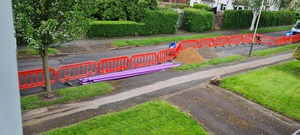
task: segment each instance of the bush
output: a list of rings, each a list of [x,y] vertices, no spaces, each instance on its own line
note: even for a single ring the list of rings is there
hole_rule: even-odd
[[[251,25],[253,15],[251,10],[226,10],[224,13],[223,23],[222,28],[227,29],[234,29],[249,28]],[[296,18],[296,13],[292,11],[262,11],[261,18],[260,17],[259,27],[267,27],[285,25],[290,25],[295,23],[297,16]]]
[[[88,32],[87,31],[87,36],[91,38],[92,37],[112,37],[129,36],[133,36],[138,35],[138,33],[140,30],[140,26],[142,26],[145,24],[136,23],[138,22],[124,21],[93,21],[92,23],[91,21],[91,26]]]
[[[211,7],[209,5],[205,4],[194,4],[193,8],[194,8],[202,10],[210,11],[211,9]]]
[[[182,9],[190,7],[189,5],[185,4],[169,4],[165,6],[168,7],[178,9],[176,8],[181,9]]]
[[[171,9],[161,9],[159,10],[151,11],[153,10],[146,10],[142,20],[141,19],[140,23],[144,23],[145,25],[141,27],[139,34],[140,35],[147,35],[166,34],[172,34],[176,32],[177,30],[177,26],[179,14],[175,11]]]
[[[184,10],[184,17],[185,29],[190,32],[200,32],[204,31],[211,30],[214,22],[214,16],[212,12],[208,12],[203,10],[199,10],[190,8]]]
[[[98,5],[98,12],[94,15],[93,16],[97,18],[99,19],[97,20],[111,20],[115,21],[119,20],[136,21],[140,21],[141,17],[144,13],[143,11],[146,9],[154,10],[158,8],[158,1],[156,0],[109,0],[99,0]]]

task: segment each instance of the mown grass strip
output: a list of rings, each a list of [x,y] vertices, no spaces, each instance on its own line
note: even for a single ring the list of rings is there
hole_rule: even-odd
[[[284,114],[290,117],[295,119],[300,120],[300,66],[299,61],[293,59],[293,61],[259,70],[253,71],[228,78],[222,79],[221,87],[235,92],[266,107],[276,111]]]
[[[61,135],[78,134],[97,135],[101,134],[104,135],[128,135],[137,134],[144,135],[142,134],[153,135],[179,134],[194,135],[204,135],[208,134],[203,127],[199,126],[197,122],[189,117],[188,115],[180,111],[174,107],[163,101],[151,101],[129,109],[123,111],[96,117],[65,128],[57,129],[44,133],[46,135]]]
[[[172,42],[184,40],[195,39],[211,37],[222,36],[222,34],[198,34],[200,35],[184,36],[174,36],[160,37],[156,37],[144,39],[140,39],[126,40],[127,39],[121,40],[116,40],[112,42],[112,44],[118,47],[131,46],[137,46],[146,45],[157,44],[161,43]]]
[[[185,64],[181,66],[175,67],[172,69],[180,71],[183,70],[183,71],[205,67],[209,66],[216,65],[220,64],[233,62],[243,60],[246,58],[240,55],[231,55],[233,56],[229,56],[220,58],[216,58],[202,63],[186,64]]]
[[[95,83],[93,84],[85,85],[76,87],[72,87],[56,90],[57,95],[56,99],[50,100],[43,100],[41,96],[40,98],[40,95],[33,95],[22,97],[21,98],[21,107],[22,111],[24,111],[39,108],[51,105],[64,103],[72,101],[74,101],[82,99],[97,97],[97,96],[108,93],[112,91],[112,87],[110,84],[106,83]]]
[[[272,48],[261,50],[256,51],[252,53],[252,56],[264,56],[271,55],[283,52],[289,51],[295,49],[299,43],[296,44],[286,45],[273,48]]]
[[[39,52],[37,50],[31,49],[27,49],[25,50],[18,50],[17,53],[18,56],[26,56],[39,55]],[[58,54],[59,52],[60,51],[54,48],[48,48],[48,53],[51,54]]]
[[[257,29],[257,33],[268,33],[273,32],[284,31],[291,30],[293,26],[291,25],[287,26],[283,26],[275,27],[259,28]],[[247,30],[241,30],[240,32],[243,34],[253,33],[253,31]]]

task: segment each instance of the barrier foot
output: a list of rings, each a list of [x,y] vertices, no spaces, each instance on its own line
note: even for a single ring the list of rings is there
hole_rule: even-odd
[[[67,82],[62,83],[65,85],[67,85],[73,87],[75,86],[71,83],[67,81]]]

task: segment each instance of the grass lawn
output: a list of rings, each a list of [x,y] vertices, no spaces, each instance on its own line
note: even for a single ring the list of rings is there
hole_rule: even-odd
[[[172,42],[184,40],[195,39],[211,37],[222,36],[222,34],[198,34],[200,35],[184,36],[172,36],[160,37],[156,37],[144,39],[139,39],[125,40],[127,39],[121,40],[116,40],[112,42],[112,44],[118,47],[129,46],[135,46],[148,45],[161,43]]]
[[[172,69],[181,71],[182,70],[186,70],[184,71],[188,70],[195,69],[208,66],[216,65],[224,63],[228,63],[236,61],[239,61],[244,59],[246,58],[240,55],[232,55],[234,56],[229,56],[220,58],[216,58],[202,63],[186,64],[184,64],[184,65],[172,68]]]
[[[18,56],[26,56],[39,55],[39,52],[33,49],[28,49],[24,50],[18,50],[17,53]],[[60,51],[54,48],[48,48],[48,53],[51,54],[58,54],[59,52]]]
[[[161,135],[172,134],[199,135],[203,135],[208,134],[205,129],[198,125],[198,123],[187,115],[174,107],[163,101],[151,101],[129,109],[123,111],[96,117],[79,123],[71,126],[59,129],[55,129],[44,134],[49,135],[65,135],[74,134],[105,135],[129,135],[136,134],[141,135],[148,134]]]
[[[258,70],[253,71],[235,76],[223,79],[220,87],[231,90],[241,95],[262,105],[273,110],[284,114],[290,117],[295,119],[300,120],[300,61],[294,60],[279,65],[273,66]]]
[[[72,101],[74,101],[82,99],[97,97],[97,96],[108,93],[112,91],[112,87],[110,84],[106,83],[95,83],[93,84],[85,85],[76,87],[72,87],[56,90],[57,98],[53,100],[43,100],[41,96],[39,95],[33,95],[22,97],[21,98],[21,107],[22,111],[24,111],[39,108],[51,105],[64,103]]]
[[[283,52],[293,50],[296,48],[299,43],[295,44],[287,45],[276,47],[277,48],[272,48],[261,50],[256,51],[252,53],[252,56],[265,56],[274,54]]]
[[[263,28],[259,28],[257,29],[257,33],[265,33],[274,32],[283,31],[287,31],[292,29],[293,25],[290,25],[286,26],[272,27]],[[253,31],[251,31],[247,29],[248,30],[241,30],[240,32],[243,34],[253,33]]]

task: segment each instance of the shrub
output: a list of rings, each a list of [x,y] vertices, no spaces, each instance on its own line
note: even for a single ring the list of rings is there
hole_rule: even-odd
[[[138,34],[140,27],[144,25],[136,22],[126,21],[93,21],[92,23],[91,21],[91,26],[88,32],[87,31],[87,36],[91,38],[92,37],[112,37],[129,36],[133,36],[138,35]]]
[[[179,14],[175,11],[171,9],[159,9],[159,10],[152,11],[154,10],[146,10],[144,15],[141,20],[140,23],[144,23],[145,25],[141,27],[139,34],[140,35],[147,35],[166,34],[172,34],[176,32],[177,30],[177,26]]]
[[[251,10],[226,10],[224,13],[223,23],[222,28],[229,29],[234,29],[249,28],[251,25],[251,23],[253,15]],[[290,25],[295,23],[297,16],[296,18],[296,13],[292,11],[262,11],[261,18],[260,17],[259,27],[267,27],[285,25]]]
[[[211,30],[213,25],[214,20],[214,16],[212,12],[208,12],[203,10],[199,10],[190,8],[184,10],[184,17],[185,29],[190,32],[200,32],[204,31]]]
[[[202,10],[210,11],[211,9],[211,7],[209,5],[205,4],[194,4],[193,8],[194,8]]]
[[[189,5],[185,4],[170,4],[166,5],[166,7],[175,8],[182,9],[190,7]]]

